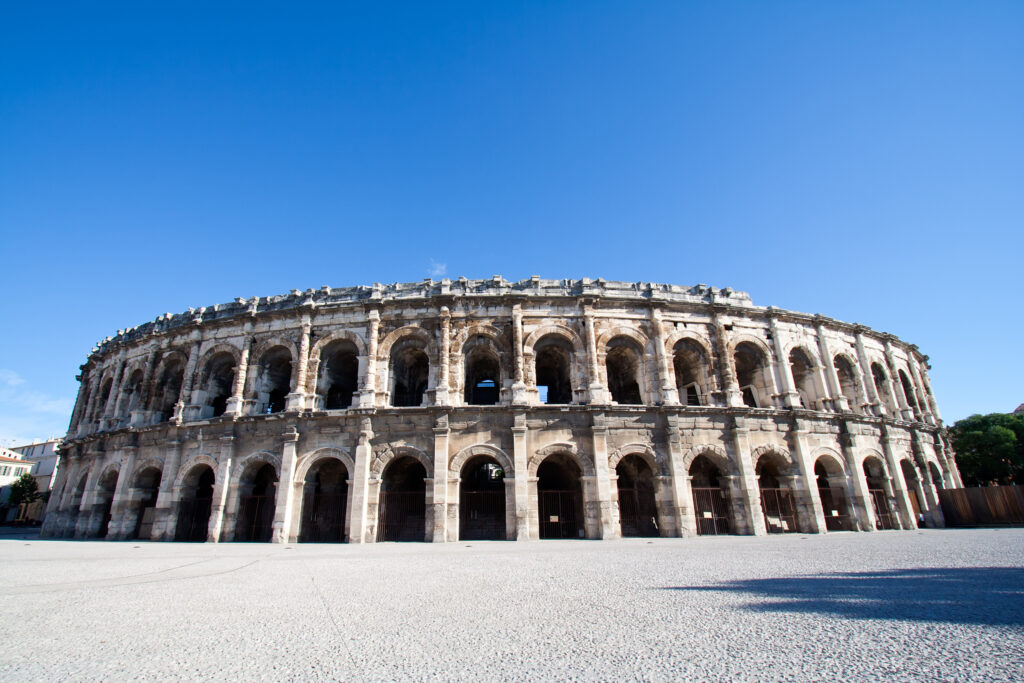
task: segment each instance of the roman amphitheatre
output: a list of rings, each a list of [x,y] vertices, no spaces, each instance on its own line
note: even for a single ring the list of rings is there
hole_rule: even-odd
[[[198,541],[341,542],[565,539],[886,530],[944,526],[936,489],[961,486],[929,381],[927,357],[914,345],[860,325],[754,304],[747,294],[729,289],[584,279],[507,281],[497,276],[487,280],[460,279],[299,291],[166,314],[101,341],[81,367],[80,387],[42,533],[45,537]]]

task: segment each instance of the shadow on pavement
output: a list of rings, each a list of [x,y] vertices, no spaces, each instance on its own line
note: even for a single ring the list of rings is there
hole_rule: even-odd
[[[743,580],[707,586],[665,587],[661,590],[736,593],[769,600],[747,604],[746,609],[758,612],[781,612],[814,613],[856,619],[906,620],[1024,627],[1024,568],[930,568],[816,575],[788,578]]]

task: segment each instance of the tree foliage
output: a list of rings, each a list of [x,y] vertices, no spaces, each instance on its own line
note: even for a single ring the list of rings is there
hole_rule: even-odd
[[[8,505],[13,507],[25,503],[31,503],[39,498],[38,485],[34,477],[30,473],[25,472],[16,480],[11,485],[10,493],[8,499]]]
[[[955,423],[949,430],[953,447],[956,453],[956,461],[965,486],[979,486],[993,484],[1024,484],[1024,414],[1012,414],[994,413],[986,415],[973,415]]]

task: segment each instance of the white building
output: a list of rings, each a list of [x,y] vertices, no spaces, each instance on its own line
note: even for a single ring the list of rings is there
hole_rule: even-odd
[[[10,493],[10,485],[22,475],[32,469],[32,465],[22,460],[21,454],[11,449],[0,448],[0,505],[6,502]]]
[[[57,451],[63,439],[56,438],[21,446],[12,447],[10,450],[16,453],[24,461],[32,464],[31,472],[37,482],[38,490],[42,493],[50,490],[57,471],[59,458]]]

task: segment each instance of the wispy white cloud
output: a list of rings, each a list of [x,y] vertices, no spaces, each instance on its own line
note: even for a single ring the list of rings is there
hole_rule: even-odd
[[[444,263],[439,263],[432,258],[431,257],[428,272],[429,276],[433,278],[439,278],[444,276],[447,271],[447,265]]]
[[[73,397],[55,397],[31,388],[21,376],[13,370],[0,368],[0,445],[18,445],[53,436],[63,435],[66,431],[73,407]]]

